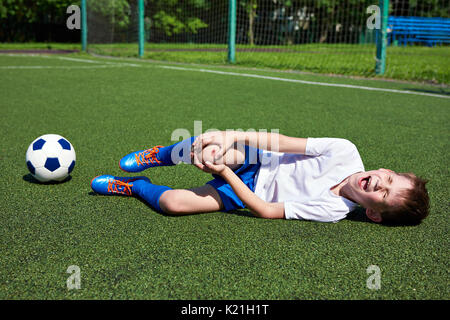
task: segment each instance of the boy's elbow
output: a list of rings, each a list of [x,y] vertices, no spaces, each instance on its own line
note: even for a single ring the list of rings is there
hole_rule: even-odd
[[[279,208],[269,206],[258,212],[253,212],[254,215],[260,218],[267,219],[284,219],[285,215],[284,214],[284,208]]]

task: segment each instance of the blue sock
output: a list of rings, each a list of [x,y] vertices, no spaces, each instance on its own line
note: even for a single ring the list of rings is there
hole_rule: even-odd
[[[197,136],[194,136],[189,138],[169,146],[164,147],[159,149],[159,151],[156,155],[157,159],[165,165],[175,165],[181,162],[191,164],[190,152],[192,144]]]
[[[159,200],[161,196],[164,192],[168,190],[173,190],[169,187],[160,185],[155,185],[149,182],[142,180],[137,180],[133,182],[132,190],[133,194],[135,194],[139,196],[143,199],[149,204],[157,211],[161,213],[165,213],[162,210],[159,205]]]

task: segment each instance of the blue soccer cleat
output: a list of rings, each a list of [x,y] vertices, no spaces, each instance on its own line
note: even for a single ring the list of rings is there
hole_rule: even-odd
[[[119,162],[119,166],[123,171],[128,172],[139,172],[152,167],[165,165],[156,157],[160,148],[163,148],[163,146],[156,146],[149,149],[133,152],[123,157]]]
[[[133,195],[132,191],[133,181],[140,180],[144,180],[150,183],[150,180],[146,177],[141,176],[137,177],[118,177],[110,175],[103,175],[92,178],[91,185],[92,190],[99,194],[106,195],[122,195],[131,196]]]

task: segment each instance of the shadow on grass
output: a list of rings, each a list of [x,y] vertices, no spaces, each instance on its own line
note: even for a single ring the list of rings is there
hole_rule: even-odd
[[[149,204],[143,199],[137,196],[131,196],[118,194],[112,195],[104,195],[96,193],[96,192],[91,191],[87,193],[90,196],[98,196],[103,197],[101,196],[108,197],[126,197],[134,199],[136,199],[142,203],[147,207],[154,212],[163,216],[172,217],[180,216],[184,216],[198,214],[204,214],[202,213],[197,213],[178,215],[173,215],[162,212],[159,212],[156,210]]]
[[[43,185],[54,185],[59,184],[70,181],[72,178],[73,177],[69,175],[67,178],[62,181],[58,182],[59,181],[40,182],[29,173],[23,176],[23,180],[29,183]]]
[[[243,210],[239,210],[235,209],[237,210],[233,210],[226,212],[232,214],[239,216],[247,217],[252,218],[258,218],[252,214],[249,210],[241,209]]]
[[[368,218],[365,212],[366,209],[362,207],[356,207],[358,208],[354,210],[347,215],[346,220],[348,220],[358,222],[368,223],[381,225],[385,227],[407,227],[416,226],[420,224],[420,222],[418,223],[411,223],[389,222],[384,222],[378,223],[374,222]]]
[[[358,207],[347,215],[346,220],[357,222],[367,223],[374,224],[379,224],[374,222],[368,218],[365,212],[366,208]],[[178,217],[192,215],[207,214],[212,212],[194,213],[182,214],[178,215],[170,214],[163,212],[158,212],[149,204],[143,199],[136,196],[132,196],[131,198],[137,199],[152,211],[157,213],[162,216],[171,217]],[[249,210],[243,209],[234,209],[225,213],[233,214],[239,216],[250,218],[259,218],[252,214]],[[92,191],[87,194],[90,196],[104,196],[109,197],[108,195],[104,195],[98,194]],[[383,223],[384,226],[402,226],[397,224],[387,224]],[[130,196],[124,195],[115,195],[113,196],[126,197]],[[36,181],[30,174],[29,176],[35,181]],[[32,182],[35,183],[40,183],[38,182]],[[24,178],[25,181],[25,175]]]
[[[182,214],[178,215],[168,214],[163,212],[159,212],[157,211],[149,204],[143,199],[137,196],[133,196],[129,198],[132,198],[137,199],[151,210],[163,216],[172,217],[193,215],[206,214],[211,213],[213,212],[196,213]],[[241,210],[234,210],[226,212],[226,213],[233,214],[240,216],[252,218],[256,218],[250,211],[243,209]],[[98,194],[92,191],[88,192],[89,197],[90,196],[104,196],[109,197],[108,195],[104,195]],[[114,196],[124,197],[128,197],[130,196],[124,195],[115,195]]]
[[[371,223],[375,223],[367,217],[366,212],[365,214],[366,209],[358,206],[358,207],[347,215],[346,220],[348,220],[358,222]]]
[[[408,88],[404,90],[410,91],[423,93],[436,94],[447,96],[449,96],[450,98],[450,92],[448,91],[446,91],[442,88],[438,88],[434,90],[427,89],[409,88]]]

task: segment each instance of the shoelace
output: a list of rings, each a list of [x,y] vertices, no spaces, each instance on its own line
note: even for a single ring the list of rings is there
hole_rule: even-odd
[[[108,183],[108,189],[107,187],[108,192],[121,194],[128,195],[132,195],[131,189],[132,185],[133,184],[123,182],[123,181],[118,180],[114,179],[110,179]]]
[[[159,151],[159,147],[160,148],[164,147],[159,145],[143,151],[135,154],[135,158],[138,166],[146,164],[147,166],[150,162],[152,164],[156,162],[157,163],[161,163],[161,161],[157,159],[156,155]]]

